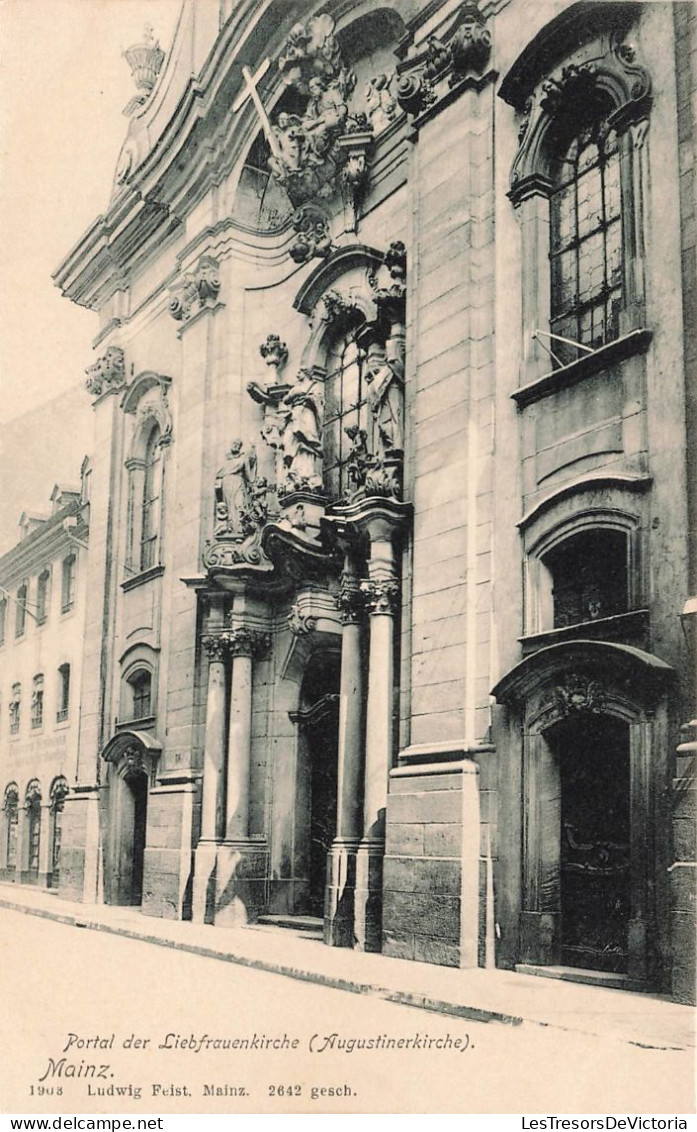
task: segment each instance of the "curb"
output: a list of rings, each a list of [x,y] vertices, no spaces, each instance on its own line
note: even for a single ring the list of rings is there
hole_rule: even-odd
[[[363,983],[332,975],[291,966],[286,964],[215,949],[201,945],[154,936],[143,930],[107,924],[99,921],[41,908],[33,908],[0,896],[0,907],[71,926],[103,932],[221,961],[324,986],[330,988],[373,997],[389,1002],[476,1022],[494,1022],[516,1026],[529,1022],[546,1027],[548,1023],[525,1019],[521,1016],[449,1002],[417,992],[389,988],[373,983]]]

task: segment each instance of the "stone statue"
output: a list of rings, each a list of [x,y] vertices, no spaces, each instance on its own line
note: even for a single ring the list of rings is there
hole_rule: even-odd
[[[394,76],[393,72],[389,74],[380,73],[368,81],[365,90],[365,99],[368,117],[374,132],[378,133],[384,129],[396,118],[397,104],[390,91],[390,87]]]
[[[223,534],[242,538],[246,532],[247,518],[254,502],[254,487],[257,482],[257,457],[253,446],[246,452],[242,439],[238,438],[233,441],[223,466],[218,472],[215,481],[216,513],[216,536]]]
[[[302,127],[305,139],[307,158],[310,162],[321,164],[325,159],[334,141],[341,133],[348,114],[348,108],[337,82],[328,85],[322,77],[316,76],[309,80],[310,97],[302,121]]]
[[[387,350],[378,342],[372,342],[368,347],[366,363],[365,381],[368,388],[368,402],[373,418],[373,454],[380,458],[401,455],[404,446],[403,435],[403,392],[404,370],[403,363],[400,357],[388,357]]]
[[[281,435],[281,444],[283,452],[283,464],[286,474],[285,492],[297,489],[319,490],[322,486],[322,460],[323,390],[322,383],[314,377],[310,371],[301,368],[296,381],[283,398],[279,406],[279,416],[282,422]]]

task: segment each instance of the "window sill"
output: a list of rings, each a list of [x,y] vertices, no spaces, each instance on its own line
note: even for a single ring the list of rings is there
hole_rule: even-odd
[[[604,369],[637,355],[646,353],[652,338],[652,331],[645,329],[638,329],[599,348],[591,354],[586,354],[565,366],[558,368],[513,392],[511,397],[521,409],[540,400],[549,395],[572,386],[596,374]]]
[[[585,640],[600,640],[625,642],[629,640],[644,640],[648,632],[649,624],[649,609],[640,609],[595,620],[582,622],[569,626],[518,637],[524,657],[549,645],[580,639]]]
[[[139,730],[141,731],[154,729],[156,722],[156,715],[148,715],[150,716],[124,720],[118,720],[115,724],[115,729],[116,733],[131,730]]]
[[[127,579],[121,583],[121,587],[124,592],[131,590],[163,575],[165,568],[163,565],[157,565],[139,573]]]

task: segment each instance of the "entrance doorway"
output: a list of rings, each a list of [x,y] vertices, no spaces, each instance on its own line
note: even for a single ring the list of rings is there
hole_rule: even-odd
[[[149,780],[141,759],[130,758],[128,749],[122,761],[112,771],[109,793],[110,817],[110,830],[109,863],[105,883],[105,899],[107,903],[122,905],[140,905],[142,901],[144,861],[146,839]]]
[[[300,729],[301,746],[305,753],[299,781],[300,792],[304,799],[304,823],[306,832],[303,838],[307,883],[305,907],[296,910],[317,917],[323,917],[327,870],[327,860],[336,832],[338,771],[339,675],[339,657],[332,653],[321,653],[311,658],[303,681],[301,701],[304,705],[297,716]]]
[[[628,725],[615,717],[580,714],[556,724],[546,736],[559,767],[560,799],[560,871],[561,965],[615,973],[627,972],[628,928],[630,913],[630,756],[629,730]]]

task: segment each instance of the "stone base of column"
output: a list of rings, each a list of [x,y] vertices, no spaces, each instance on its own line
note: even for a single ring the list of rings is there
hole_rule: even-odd
[[[194,860],[194,874],[192,900],[192,921],[196,923],[214,923],[214,918],[216,887],[216,872],[218,843],[214,841],[200,841],[195,851]]]
[[[382,950],[382,894],[383,864],[385,847],[383,839],[363,839],[359,844],[356,855],[355,913],[354,922],[355,949],[361,951],[378,952]]]
[[[246,839],[237,841],[227,840],[218,845],[215,884],[215,897],[214,920],[216,926],[227,927],[243,927],[256,921],[266,909],[268,897],[268,851],[265,844]]]
[[[554,965],[560,963],[559,934],[559,915],[555,913],[546,913],[526,911],[520,913],[520,955],[519,962],[540,965]]]
[[[327,884],[325,896],[324,943],[330,946],[353,948],[355,941],[354,929],[355,915],[356,858],[360,842],[356,839],[336,838],[328,855],[327,862]]]

